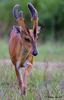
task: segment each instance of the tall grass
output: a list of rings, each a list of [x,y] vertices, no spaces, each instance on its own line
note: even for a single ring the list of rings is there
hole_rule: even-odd
[[[30,74],[30,77],[28,79],[28,84],[27,95],[25,96],[21,96],[20,94],[20,90],[18,88],[18,83],[16,79],[16,76],[14,67],[10,67],[12,66],[9,64],[8,65],[3,63],[1,64],[0,65],[0,100],[64,100],[64,69],[61,69],[57,68],[59,69],[55,68],[57,69],[52,68],[51,72],[48,67],[48,63],[45,67],[43,66],[41,66],[42,70],[41,68],[40,70],[40,66],[35,65],[32,70],[32,74]],[[53,61],[64,61],[64,45],[60,43],[56,43],[58,44],[48,42],[48,43],[38,46],[39,55],[35,58],[34,59],[39,62],[39,61],[43,61],[45,59]],[[0,59],[7,59],[9,58],[8,47],[8,42],[6,41],[1,40],[0,43]],[[44,67],[44,69],[42,68]]]
[[[64,92],[61,88],[62,79],[63,81],[64,79],[64,75],[63,70],[58,70],[60,69],[54,70],[52,68],[51,72],[48,71],[48,67],[43,69],[38,68],[36,69],[37,66],[34,66],[33,70],[32,68],[32,73],[29,77],[28,80],[28,84],[27,95],[25,96],[21,96],[20,94],[20,90],[18,88],[18,81],[17,83],[15,72],[14,67],[11,67],[11,65],[6,65],[2,64],[1,66],[0,64],[0,100],[64,100]]]
[[[0,40],[0,59],[1,59],[5,58],[3,59],[7,58],[5,59],[9,58],[9,54],[8,47],[8,41],[4,40]]]

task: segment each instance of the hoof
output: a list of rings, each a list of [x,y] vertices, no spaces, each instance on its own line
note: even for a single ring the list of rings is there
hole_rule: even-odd
[[[26,87],[25,86],[21,88],[21,95],[26,95],[27,93]]]

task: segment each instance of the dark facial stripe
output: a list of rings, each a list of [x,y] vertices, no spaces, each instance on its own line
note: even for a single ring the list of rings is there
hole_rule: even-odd
[[[27,26],[26,25],[26,29],[28,33],[29,35],[30,33],[30,32]]]
[[[34,38],[36,38],[36,26],[35,24],[34,33]]]

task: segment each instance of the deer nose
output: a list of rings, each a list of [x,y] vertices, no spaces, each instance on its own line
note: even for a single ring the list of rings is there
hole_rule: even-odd
[[[37,56],[38,55],[38,51],[37,50],[32,52],[33,56]]]

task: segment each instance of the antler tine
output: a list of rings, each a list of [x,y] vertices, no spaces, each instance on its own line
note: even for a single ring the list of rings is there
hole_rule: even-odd
[[[29,2],[28,7],[30,11],[32,19],[31,17],[31,19],[33,22],[33,29],[34,35],[35,37],[38,32],[38,13],[34,6],[30,3]]]
[[[25,23],[24,16],[23,17],[23,12],[18,10],[20,10],[20,6],[21,5],[17,4],[13,7],[13,14],[17,20],[18,23],[23,29],[27,34],[27,32],[28,29]]]
[[[20,6],[21,5],[17,4],[13,7],[13,14],[16,19],[23,18],[23,12],[18,10],[20,10]]]
[[[38,12],[37,11],[31,3],[29,3],[28,6],[29,9],[32,17],[34,19],[38,18]]]

